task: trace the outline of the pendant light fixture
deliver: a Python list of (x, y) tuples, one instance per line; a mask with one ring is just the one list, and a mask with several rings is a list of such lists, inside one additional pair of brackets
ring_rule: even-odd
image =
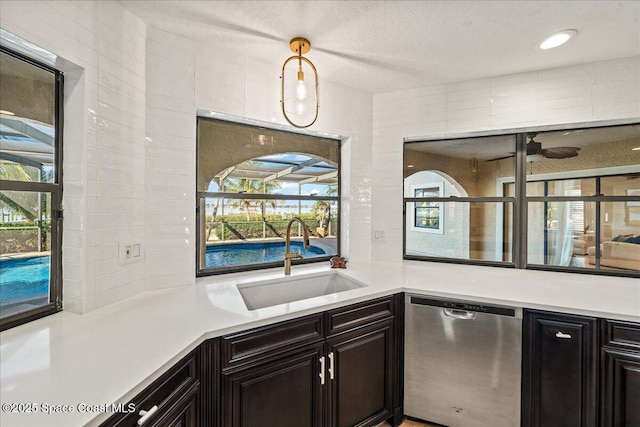
[[(290, 50), (296, 54), (288, 58), (282, 66), (281, 81), (281, 106), (284, 117), (291, 125), (300, 128), (310, 127), (317, 120), (319, 107), (318, 100), (318, 82), (317, 71), (313, 63), (302, 55), (308, 53), (312, 46), (307, 38), (297, 37), (290, 41)], [(295, 69), (295, 80), (292, 74)], [(307, 72), (303, 71), (303, 65)]]

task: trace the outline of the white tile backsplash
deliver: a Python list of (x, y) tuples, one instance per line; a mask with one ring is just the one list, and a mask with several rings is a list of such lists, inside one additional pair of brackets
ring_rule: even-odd
[[(145, 231), (146, 253), (144, 264), (144, 281), (149, 289), (192, 284), (195, 280), (195, 220), (194, 216), (195, 196), (195, 45), (191, 40), (149, 27), (147, 47), (147, 87), (146, 120), (145, 217), (144, 227)], [(189, 271), (191, 275), (175, 275)]]

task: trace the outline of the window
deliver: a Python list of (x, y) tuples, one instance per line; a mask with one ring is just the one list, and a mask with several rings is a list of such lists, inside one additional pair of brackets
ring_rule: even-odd
[[(436, 232), (442, 234), (442, 208), (441, 203), (435, 202), (421, 202), (415, 204), (415, 208), (413, 225), (415, 229), (421, 229), (426, 232)], [(414, 197), (419, 198), (438, 197), (442, 197), (442, 186), (441, 182), (436, 184), (426, 184), (417, 188), (414, 188)]]
[[(500, 136), (483, 136), (446, 140), (407, 142), (404, 149), (405, 193), (405, 258), (508, 266), (522, 268), (595, 273), (638, 277), (640, 269), (640, 124), (596, 128), (551, 130)], [(420, 227), (419, 222), (431, 226), (437, 223), (442, 227), (442, 236), (415, 233)], [(442, 194), (438, 195), (431, 184), (435, 177), (440, 177), (444, 185)], [(435, 219), (437, 211), (442, 211), (439, 218)]]
[[(325, 261), (339, 253), (339, 189), (340, 141), (198, 117), (197, 164), (197, 208), (198, 240), (197, 273), (201, 275), (283, 266), (286, 233), (289, 228), (291, 239), (291, 250), (300, 256), (293, 263)], [(304, 227), (310, 236), (310, 247), (304, 248)]]
[(487, 159), (510, 156), (515, 149), (515, 140), (512, 135), (454, 140), (410, 143), (405, 144), (404, 156), (405, 210), (405, 259), (462, 259), (482, 263), (505, 265), (512, 264), (512, 254), (511, 233), (494, 220), (500, 216), (510, 230), (515, 197), (496, 193), (496, 177), (514, 175), (514, 163), (512, 158), (496, 169), (495, 164), (481, 161)]
[(0, 326), (3, 330), (58, 311), (62, 309), (61, 276), (61, 192), (62, 81), (61, 73), (6, 49), (0, 48), (0, 272)]

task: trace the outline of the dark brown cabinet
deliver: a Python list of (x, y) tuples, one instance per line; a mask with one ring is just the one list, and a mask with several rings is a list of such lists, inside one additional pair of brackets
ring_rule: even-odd
[(527, 310), (524, 317), (523, 329), (522, 416), (522, 426), (543, 427), (549, 426), (580, 427), (597, 426), (598, 401), (597, 388), (598, 362), (597, 318)]
[(277, 324), (225, 336), (221, 339), (222, 393), (222, 425), (226, 427), (252, 427), (258, 425), (286, 427), (317, 426), (372, 426), (392, 417), (397, 396), (397, 341), (395, 337), (395, 317), (396, 297), (389, 296)]
[(327, 339), (327, 346), (329, 369), (328, 388), (331, 420), (330, 426), (343, 427), (373, 425), (389, 418), (393, 415), (392, 391), (393, 373), (393, 319), (387, 319), (365, 328), (361, 328)]
[(290, 427), (366, 427), (376, 425), (387, 419), (396, 427), (402, 419), (403, 297), (399, 294), (375, 299), (315, 314), (207, 340), (132, 399), (135, 412), (112, 415), (102, 426), (136, 426), (142, 417), (143, 426), (164, 427), (244, 427), (267, 426)]
[(640, 426), (640, 325), (627, 322), (603, 320), (602, 325), (603, 346), (602, 351), (602, 369), (601, 426), (608, 427)]
[(322, 394), (323, 386), (319, 377), (320, 363), (324, 347), (322, 343), (318, 343), (302, 350), (287, 354), (223, 374), (223, 426), (228, 427), (254, 426), (311, 427), (321, 426), (323, 418), (322, 407)]
[(200, 402), (199, 397), (200, 382), (198, 377), (200, 372), (198, 366), (198, 350), (195, 350), (181, 360), (124, 406), (124, 408), (133, 408), (133, 411), (116, 413), (103, 423), (100, 427), (130, 427), (142, 425), (146, 427), (197, 427), (201, 425), (198, 416)]

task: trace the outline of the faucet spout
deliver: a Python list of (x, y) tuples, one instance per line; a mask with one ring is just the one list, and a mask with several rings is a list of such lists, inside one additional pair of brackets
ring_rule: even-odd
[(288, 223), (286, 231), (285, 242), (284, 267), (284, 275), (290, 275), (291, 271), (291, 260), (297, 258), (302, 258), (299, 254), (290, 252), (290, 248), (291, 232), (292, 225), (295, 221), (300, 222), (303, 233), (303, 244), (305, 249), (308, 249), (310, 245), (308, 228), (302, 219), (298, 217), (295, 217)]

